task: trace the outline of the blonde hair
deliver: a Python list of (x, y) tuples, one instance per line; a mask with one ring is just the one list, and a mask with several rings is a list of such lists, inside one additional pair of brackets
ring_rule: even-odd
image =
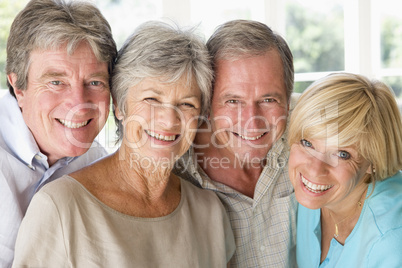
[(298, 142), (302, 139), (335, 139), (339, 147), (345, 147), (354, 146), (362, 157), (371, 163), (375, 170), (371, 177), (372, 181), (382, 180), (393, 175), (402, 168), (402, 125), (400, 112), (391, 89), (383, 83), (375, 80), (371, 81), (364, 76), (347, 73), (335, 73), (316, 81), (301, 96), (293, 112), (290, 120), (288, 141), (290, 145)]

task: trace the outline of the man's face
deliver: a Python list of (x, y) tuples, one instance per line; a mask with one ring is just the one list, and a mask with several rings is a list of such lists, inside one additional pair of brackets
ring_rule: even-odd
[(257, 162), (265, 158), (272, 145), (285, 131), (288, 112), (288, 105), (283, 74), (283, 66), (278, 51), (271, 50), (263, 55), (243, 58), (234, 61), (222, 60), (217, 62), (215, 83), (211, 109), (211, 123), (213, 132), (212, 145), (221, 148), (224, 153), (231, 157), (237, 157), (239, 160)]
[[(65, 46), (59, 49), (42, 51), (36, 50), (31, 53), (30, 58), (31, 63), (28, 73), (28, 83), (25, 91), (14, 88), (23, 117), (34, 137), (42, 153), (47, 155), (50, 166), (59, 159), (68, 156), (78, 156), (84, 154), (106, 122), (109, 110), (110, 99), (108, 67), (106, 63), (98, 61), (87, 43), (81, 43), (72, 55), (68, 55)], [(12, 74), (8, 77), (12, 85), (15, 85), (16, 76)]]

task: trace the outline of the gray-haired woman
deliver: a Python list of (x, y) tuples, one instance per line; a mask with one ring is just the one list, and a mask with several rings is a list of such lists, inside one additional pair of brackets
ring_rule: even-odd
[(112, 81), (112, 93), (115, 105), (115, 113), (121, 145), (117, 152), (69, 176), (65, 176), (46, 186), (35, 196), (21, 227), (17, 242), (15, 266), (26, 265), (56, 267), (225, 267), (234, 252), (234, 239), (225, 210), (214, 193), (199, 189), (171, 173), (175, 160), (185, 153), (192, 143), (200, 117), (208, 110), (208, 105), (212, 75), (208, 54), (204, 45), (192, 32), (179, 30), (160, 22), (148, 22), (138, 28), (119, 51)]

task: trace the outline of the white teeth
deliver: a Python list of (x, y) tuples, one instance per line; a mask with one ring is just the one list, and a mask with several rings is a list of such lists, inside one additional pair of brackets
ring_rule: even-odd
[(333, 187), (333, 185), (320, 185), (314, 184), (309, 181), (302, 176), (301, 176), (303, 184), (305, 185), (308, 190), (314, 193), (320, 193), (325, 191)]
[(177, 136), (176, 135), (166, 136), (158, 134), (148, 130), (145, 130), (146, 133), (150, 136), (162, 141), (173, 141), (175, 140)]
[(69, 128), (75, 129), (80, 128), (87, 125), (89, 121), (90, 120), (79, 123), (75, 123), (70, 121), (67, 121), (62, 119), (58, 119), (59, 122), (66, 127)]
[(254, 141), (260, 139), (265, 133), (262, 134), (258, 136), (254, 137), (252, 137), (244, 136), (240, 134), (237, 135), (240, 136), (242, 139), (247, 140)]

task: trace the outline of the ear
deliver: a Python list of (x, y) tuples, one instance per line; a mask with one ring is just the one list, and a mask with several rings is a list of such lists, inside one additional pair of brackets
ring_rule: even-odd
[(369, 174), (374, 174), (375, 172), (375, 166), (374, 168), (372, 164), (370, 164), (367, 169), (366, 173)]
[(117, 105), (116, 101), (114, 99), (113, 101), (114, 109), (114, 113), (117, 119), (121, 121), (125, 118), (124, 117), (119, 108)]
[(20, 108), (24, 107), (23, 106), (24, 101), (25, 91), (20, 89), (16, 87), (17, 80), (17, 76), (15, 73), (11, 73), (7, 75), (7, 77), (8, 81), (13, 88), (14, 89), (14, 93), (16, 97)]

